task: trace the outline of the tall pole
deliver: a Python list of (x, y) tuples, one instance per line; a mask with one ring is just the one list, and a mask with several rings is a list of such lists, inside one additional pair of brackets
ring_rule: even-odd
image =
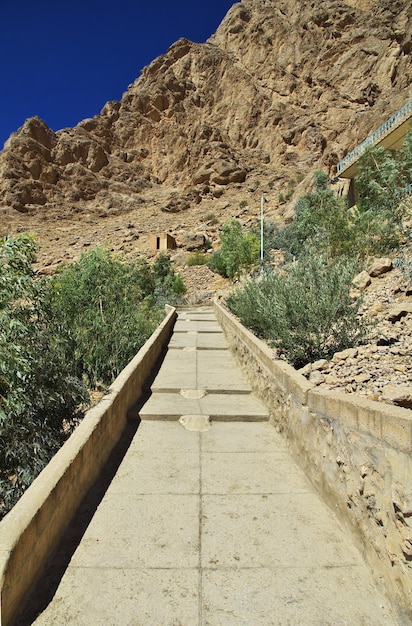
[(261, 228), (260, 255), (260, 271), (261, 275), (263, 275), (264, 253), (264, 205), (265, 199), (262, 195), (261, 200)]

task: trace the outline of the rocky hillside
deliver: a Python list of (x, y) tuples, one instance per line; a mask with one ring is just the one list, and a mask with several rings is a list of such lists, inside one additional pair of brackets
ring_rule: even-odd
[(233, 6), (215, 34), (203, 45), (180, 39), (162, 56), (154, 60), (124, 94), (120, 102), (108, 102), (99, 115), (54, 134), (40, 118), (31, 118), (9, 139), (0, 155), (0, 233), (28, 230), (38, 234), (43, 266), (74, 257), (86, 246), (109, 240), (115, 249), (148, 251), (149, 232), (168, 229), (182, 242), (188, 231), (199, 229), (214, 240), (220, 221), (257, 211), (260, 194), (265, 192), (272, 215), (287, 217), (291, 207), (284, 201), (308, 188), (310, 174), (316, 166), (332, 174), (339, 159), (411, 97), (412, 0), (347, 0), (245, 0)]

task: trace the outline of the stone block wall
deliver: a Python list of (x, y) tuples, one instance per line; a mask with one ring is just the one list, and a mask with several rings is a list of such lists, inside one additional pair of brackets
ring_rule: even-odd
[(320, 390), (285, 362), (274, 359), (272, 350), (247, 330), (219, 303), (215, 302), (215, 313), (224, 330), (232, 351), (245, 371), (256, 394), (269, 406), (271, 423), (284, 435), (293, 456), (315, 488), (341, 521), (351, 532), (377, 580), (384, 588), (398, 612), (401, 623), (410, 624), (412, 618), (412, 414), (410, 410), (371, 401), (352, 395)]

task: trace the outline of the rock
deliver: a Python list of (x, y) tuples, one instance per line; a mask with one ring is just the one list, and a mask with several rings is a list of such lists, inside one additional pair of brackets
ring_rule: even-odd
[(246, 171), (238, 166), (237, 163), (232, 162), (220, 161), (214, 165), (215, 173), (211, 177), (212, 182), (221, 185), (226, 185), (230, 183), (236, 183), (243, 182), (246, 177)]
[(408, 517), (412, 516), (412, 492), (406, 493), (404, 487), (398, 483), (394, 483), (392, 490), (392, 501), (394, 505), (395, 509), (401, 512), (402, 516)]
[(358, 352), (357, 348), (348, 348), (348, 349), (338, 352), (335, 353), (332, 359), (334, 363), (348, 359), (353, 358), (357, 356)]
[(322, 370), (327, 368), (329, 364), (329, 363), (327, 359), (319, 359), (311, 365), (311, 369), (314, 370)]
[(391, 270), (393, 266), (392, 267), (392, 262), (390, 258), (384, 257), (386, 258), (381, 258), (375, 259), (371, 266), (370, 266), (368, 270), (368, 274), (372, 277), (377, 277)]
[(412, 312), (412, 303), (406, 302), (397, 305), (391, 308), (387, 315), (387, 320), (393, 323), (401, 319)]
[(315, 370), (310, 373), (309, 378), (309, 382), (313, 383), (314, 385), (318, 385), (324, 382), (325, 381), (325, 377), (320, 371), (316, 370)]
[(366, 289), (371, 283), (371, 278), (367, 271), (363, 271), (356, 276), (355, 277), (352, 282), (356, 287), (362, 290)]
[(379, 302), (374, 302), (370, 307), (367, 312), (368, 317), (373, 317), (378, 316), (385, 310), (385, 306), (382, 302), (378, 301)]
[[(75, 127), (54, 133), (38, 118), (30, 119), (10, 137), (0, 155), (0, 206), (44, 215), (50, 206), (59, 206), (62, 214), (82, 212), (101, 190), (126, 195), (154, 185), (183, 193), (191, 185), (210, 184), (210, 194), (217, 198), (233, 185), (246, 184), (258, 194), (260, 189), (276, 189), (275, 199), (298, 174), (304, 178), (296, 191), (302, 193), (309, 191), (313, 170), (320, 166), (332, 173), (341, 157), (358, 144), (408, 100), (412, 74), (409, 53), (411, 0), (405, 0), (401, 7), (388, 0), (369, 5), (368, 0), (351, 0), (352, 5), (325, 0), (302, 3), (298, 0), (288, 0), (280, 10), (276, 3), (262, 0), (249, 0), (233, 5), (217, 31), (206, 43), (200, 44), (181, 39), (146, 67), (125, 92), (120, 102), (106, 102), (99, 115), (82, 121)], [(26, 201), (23, 188), (39, 181), (41, 203)], [(82, 191), (84, 185), (89, 186), (89, 173), (96, 174), (96, 195)], [(289, 222), (294, 216), (294, 201), (284, 205), (283, 216)], [(69, 164), (78, 164), (73, 192), (73, 171), (65, 172)], [(183, 210), (180, 205), (166, 205), (170, 213)], [(241, 18), (245, 11), (249, 20)]]
[(357, 383), (363, 383), (369, 381), (371, 377), (371, 374), (366, 372), (358, 375), (354, 376), (354, 381)]
[(399, 338), (396, 336), (388, 336), (388, 334), (384, 335), (380, 335), (376, 343), (377, 346), (389, 346), (396, 342)]
[(329, 384), (327, 385), (332, 385), (334, 386), (338, 384), (339, 384), (341, 379), (339, 377), (331, 375), (325, 375), (325, 383)]
[(174, 266), (180, 268), (185, 266), (187, 262), (187, 255), (185, 252), (181, 251), (171, 256), (171, 260)]
[(390, 402), (394, 404), (405, 408), (412, 409), (412, 386), (391, 385), (384, 386), (382, 393), (382, 399)]
[(189, 252), (197, 250), (201, 250), (205, 248), (206, 242), (206, 238), (204, 234), (198, 233), (188, 232), (184, 234), (182, 242), (182, 246)]
[(312, 370), (312, 364), (308, 363), (303, 367), (298, 370), (300, 374), (301, 374), (306, 377), (310, 377), (309, 376)]
[(209, 168), (211, 167), (204, 166), (200, 168), (199, 168), (193, 176), (193, 183), (196, 184), (201, 184), (209, 181), (213, 173), (213, 169)]

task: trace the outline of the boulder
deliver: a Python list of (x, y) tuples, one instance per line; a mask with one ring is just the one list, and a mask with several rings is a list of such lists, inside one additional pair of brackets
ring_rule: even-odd
[(392, 307), (389, 311), (387, 315), (387, 320), (393, 323), (399, 320), (412, 312), (412, 303), (408, 302), (405, 302)]
[(392, 384), (384, 387), (382, 393), (382, 398), (384, 401), (388, 401), (398, 406), (405, 408), (412, 409), (412, 386), (392, 385)]
[(206, 242), (206, 238), (204, 234), (198, 233), (188, 232), (183, 235), (182, 245), (186, 250), (190, 252), (192, 251), (204, 249)]
[(391, 259), (387, 257), (382, 257), (384, 258), (379, 258), (375, 259), (369, 268), (368, 272), (371, 277), (377, 277), (393, 269), (392, 263)]
[(356, 276), (355, 277), (352, 282), (354, 286), (361, 290), (363, 290), (371, 284), (371, 278), (367, 271), (365, 270), (360, 273)]

